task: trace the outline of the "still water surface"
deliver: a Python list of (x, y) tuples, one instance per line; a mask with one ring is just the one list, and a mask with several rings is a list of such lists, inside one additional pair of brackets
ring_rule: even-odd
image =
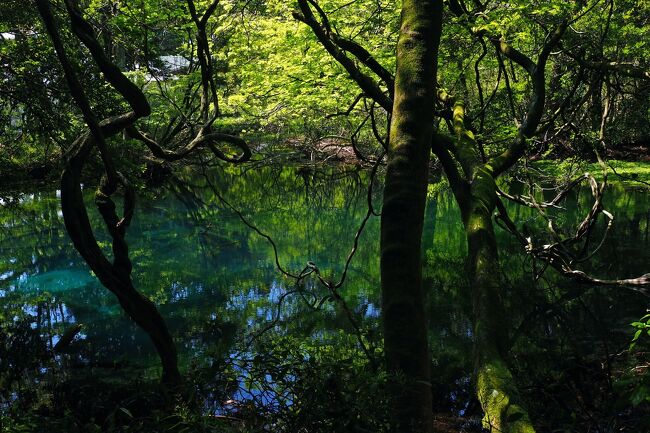
[[(212, 347), (230, 341), (232, 354), (242, 354), (242, 345), (235, 346), (234, 340), (245, 341), (263, 328), (309, 340), (322, 341), (353, 329), (348, 312), (333, 302), (323, 301), (329, 292), (315, 280), (307, 278), (300, 287), (307, 295), (283, 296), (295, 288), (295, 282), (278, 272), (270, 243), (241, 221), (240, 217), (210, 188), (210, 184), (252, 224), (275, 240), (280, 265), (296, 274), (312, 261), (325, 277), (338, 282), (355, 235), (367, 209), (367, 173), (334, 171), (319, 173), (303, 168), (265, 169), (236, 172), (211, 173), (209, 183), (202, 178), (173, 182), (156, 193), (139, 197), (135, 218), (128, 232), (135, 287), (157, 304), (178, 344), (183, 366), (187, 369)], [(19, 306), (34, 318), (33, 327), (39, 328), (51, 347), (71, 324), (84, 326), (70, 348), (79, 363), (121, 362), (155, 371), (155, 352), (145, 335), (122, 313), (114, 297), (99, 284), (69, 242), (63, 223), (56, 189), (13, 195), (11, 203), (5, 198), (0, 222), (0, 304)], [(620, 345), (628, 343), (632, 333), (629, 323), (644, 315), (648, 305), (644, 297), (622, 289), (592, 289), (574, 297), (589, 308), (562, 306), (561, 315), (539, 315), (539, 304), (551, 303), (574, 288), (550, 271), (535, 285), (530, 277), (531, 262), (511, 236), (497, 228), (508, 306), (513, 324), (520, 335), (523, 362), (567, 337), (555, 330), (559, 322), (579, 330), (594, 345), (600, 340)], [(431, 195), (427, 206), (424, 238), (425, 276), (430, 302), (433, 361), (440, 369), (440, 387), (453, 403), (467, 387), (471, 348), (470, 304), (462, 265), (466, 247), (458, 210), (450, 193), (444, 191)], [(601, 278), (633, 277), (648, 272), (650, 203), (647, 193), (612, 185), (607, 194), (604, 206), (617, 218), (603, 248), (582, 268)], [(367, 224), (341, 292), (357, 325), (366, 331), (368, 340), (377, 339), (379, 307), (379, 218), (373, 216)], [(587, 189), (569, 197), (557, 213), (559, 229), (573, 230), (592, 204)], [(511, 217), (527, 231), (544, 230), (544, 223), (532, 209), (508, 206)], [(110, 246), (91, 203), (89, 207), (97, 236), (108, 254)], [(317, 312), (307, 302), (320, 304)], [(87, 189), (89, 204), (93, 191)]]

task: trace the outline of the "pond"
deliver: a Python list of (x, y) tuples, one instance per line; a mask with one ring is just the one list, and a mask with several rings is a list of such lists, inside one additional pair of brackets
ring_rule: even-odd
[[(206, 176), (182, 176), (138, 199), (136, 213), (128, 235), (135, 287), (157, 304), (177, 343), (183, 372), (211, 365), (228, 365), (238, 382), (227, 395), (218, 395), (205, 407), (214, 414), (226, 410), (223, 401), (257, 400), (261, 405), (292, 404), (292, 394), (278, 386), (271, 372), (263, 372), (255, 383), (249, 370), (261, 347), (257, 341), (272, 335), (274, 348), (286, 336), (307, 361), (314, 347), (359, 347), (358, 338), (372, 355), (380, 358), (379, 218), (374, 216), (367, 221), (340, 292), (343, 302), (336, 302), (313, 273), (298, 282), (278, 271), (277, 263), (293, 275), (316, 266), (324, 280), (340, 281), (357, 232), (367, 212), (368, 172), (353, 170), (313, 170), (309, 167), (249, 169), (218, 169)], [(43, 190), (4, 197), (0, 225), (0, 303), (7, 318), (24, 316), (51, 350), (70, 326), (79, 324), (82, 328), (59, 361), (76, 368), (129, 368), (154, 378), (158, 375), (157, 358), (150, 340), (122, 312), (114, 296), (101, 286), (72, 246), (64, 228), (57, 190)], [(544, 388), (544, 395), (531, 409), (531, 413), (544, 416), (566, 412), (567, 418), (583, 394), (596, 393), (626, 361), (615, 358), (629, 343), (634, 330), (628, 324), (644, 315), (649, 304), (643, 295), (621, 288), (594, 288), (578, 286), (548, 271), (535, 282), (531, 277), (531, 261), (513, 237), (497, 227), (507, 305), (513, 332), (514, 370), (525, 373), (522, 388), (533, 394)], [(464, 274), (465, 238), (453, 196), (445, 189), (432, 189), (427, 206), (423, 248), (430, 319), (436, 402), (439, 411), (462, 415), (471, 408), (471, 306)], [(650, 203), (647, 192), (611, 185), (605, 197), (605, 206), (616, 219), (600, 251), (581, 268), (601, 278), (630, 278), (648, 272)], [(557, 216), (558, 230), (573, 231), (591, 206), (591, 196), (585, 189), (568, 196)], [(509, 215), (526, 230), (543, 233), (545, 224), (535, 210), (508, 204)], [(90, 214), (101, 246), (110, 254), (110, 245), (92, 205), (93, 188), (86, 188)], [(586, 374), (605, 359), (610, 376), (593, 381)], [(569, 383), (561, 378), (577, 369), (586, 375)], [(372, 194), (375, 207), (380, 207), (379, 181)], [(544, 381), (552, 377), (555, 389), (549, 390)]]

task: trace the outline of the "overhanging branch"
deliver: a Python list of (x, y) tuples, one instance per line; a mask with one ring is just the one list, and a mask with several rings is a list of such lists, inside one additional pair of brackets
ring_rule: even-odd
[[(321, 44), (326, 50), (348, 73), (351, 79), (355, 81), (367, 96), (371, 98), (385, 110), (390, 113), (392, 109), (392, 99), (382, 91), (377, 82), (359, 69), (353, 60), (346, 55), (344, 49), (340, 47), (334, 42), (329, 24), (326, 20), (321, 24), (315, 17), (308, 0), (297, 0), (301, 12), (294, 12), (293, 17), (309, 26)], [(362, 57), (366, 59), (366, 64), (373, 64), (369, 60), (363, 53), (367, 52), (359, 46), (353, 49)], [(375, 72), (372, 67), (369, 68)]]

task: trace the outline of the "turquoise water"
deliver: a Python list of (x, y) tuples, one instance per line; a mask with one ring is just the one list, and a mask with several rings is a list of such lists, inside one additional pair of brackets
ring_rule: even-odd
[[(244, 334), (253, 334), (275, 318), (277, 299), (295, 283), (277, 271), (273, 251), (268, 242), (241, 222), (240, 217), (208, 191), (196, 188), (197, 193), (189, 192), (186, 185), (173, 184), (153, 195), (139, 197), (135, 218), (128, 234), (135, 286), (158, 305), (179, 344), (182, 355), (193, 356), (220, 333), (211, 331), (211, 327), (237, 329)], [(65, 328), (75, 323), (82, 323), (84, 343), (75, 344), (85, 356), (106, 359), (142, 359), (154, 354), (146, 338), (121, 311), (114, 297), (99, 284), (72, 246), (64, 230), (57, 190), (20, 195), (18, 205), (3, 209), (4, 226), (0, 245), (0, 296), (9, 303), (24, 303), (24, 308), (52, 337), (54, 344)], [(277, 242), (278, 258), (283, 267), (297, 274), (309, 261), (317, 263), (324, 275), (338, 278), (352, 244), (354, 234), (365, 213), (365, 186), (358, 174), (332, 174), (323, 179), (313, 178), (306, 181), (297, 173), (284, 170), (277, 173), (270, 171), (232, 179), (224, 193), (249, 220)], [(378, 259), (376, 237), (379, 223), (377, 218), (370, 221), (350, 270), (344, 293), (349, 300), (364, 306), (366, 316), (377, 318)], [(89, 210), (100, 243), (110, 255), (109, 243), (91, 203), (92, 191), (88, 190)], [(323, 316), (332, 316), (332, 328), (343, 319), (330, 303), (321, 308), (321, 325), (327, 323)], [(292, 316), (301, 306), (296, 298), (285, 301), (280, 312), (283, 318)], [(324, 297), (329, 293), (313, 279), (306, 279), (314, 297)], [(313, 319), (306, 317), (304, 326), (314, 326)]]
[[(300, 340), (330, 342), (360, 326), (369, 345), (379, 344), (379, 218), (373, 216), (366, 226), (341, 292), (349, 311), (327, 299), (328, 290), (314, 278), (306, 278), (299, 286), (277, 270), (274, 253), (269, 241), (241, 221), (242, 217), (275, 241), (281, 266), (297, 275), (310, 261), (317, 265), (325, 279), (339, 281), (356, 232), (366, 213), (367, 173), (354, 171), (313, 172), (306, 168), (265, 169), (236, 172), (216, 171), (208, 179), (241, 216), (224, 203), (201, 177), (173, 181), (164, 188), (139, 196), (135, 218), (128, 232), (135, 287), (157, 304), (179, 346), (183, 369), (190, 369), (217, 348), (231, 356), (255, 356), (242, 348), (263, 329)], [(157, 374), (155, 352), (145, 335), (122, 313), (114, 297), (100, 285), (73, 248), (64, 229), (57, 190), (14, 195), (12, 205), (4, 204), (0, 227), (0, 302), (6, 315), (26, 314), (51, 348), (70, 325), (81, 324), (83, 328), (69, 348), (70, 362), (85, 364), (119, 362)], [(531, 261), (510, 235), (497, 228), (509, 310), (519, 337), (514, 343), (521, 369), (534, 369), (541, 353), (551, 353), (557, 345), (572, 344), (571, 354), (591, 355), (589, 348), (608, 342), (610, 353), (628, 343), (633, 332), (628, 323), (646, 314), (647, 298), (625, 289), (583, 289), (552, 315), (539, 311), (576, 288), (550, 271), (536, 283), (530, 279)], [(429, 197), (424, 237), (425, 279), (429, 296), (433, 361), (439, 368), (441, 394), (461, 409), (466, 404), (471, 347), (470, 303), (464, 273), (465, 239), (453, 197), (445, 190)], [(581, 268), (601, 278), (633, 277), (648, 272), (650, 203), (647, 192), (613, 186), (606, 196), (605, 207), (616, 216), (615, 223), (600, 251)], [(592, 205), (586, 189), (568, 197), (558, 215), (558, 230), (571, 231)], [(534, 210), (508, 205), (511, 218), (535, 233), (545, 228)], [(109, 255), (110, 246), (91, 203), (92, 191), (88, 189), (90, 215), (102, 246)], [(374, 191), (374, 199), (377, 205), (381, 191)], [(299, 288), (303, 295), (286, 294)], [(572, 338), (571, 329), (581, 330)]]

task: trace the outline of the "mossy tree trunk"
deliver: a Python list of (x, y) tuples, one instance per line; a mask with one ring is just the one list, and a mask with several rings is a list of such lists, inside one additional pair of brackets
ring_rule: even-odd
[[(474, 352), (474, 370), (478, 397), (485, 414), (483, 421), (484, 427), (492, 431), (516, 433), (535, 432), (526, 410), (521, 405), (515, 381), (505, 361), (507, 349), (509, 323), (505, 312), (498, 251), (492, 218), (497, 203), (496, 174), (492, 160), (483, 162), (473, 133), (465, 128), (465, 112), (463, 102), (456, 102), (453, 109), (454, 155), (462, 170), (462, 175), (453, 164), (446, 163), (447, 177), (461, 212), (468, 245), (467, 268), (470, 282), (473, 312)], [(449, 142), (442, 142), (443, 149), (433, 146), (433, 150), (444, 162), (448, 154), (443, 150), (451, 147)]]
[(468, 245), (468, 254), (467, 263), (472, 292), (474, 344), (474, 364), (477, 395), (484, 411), (483, 425), (487, 430), (511, 433), (535, 432), (526, 410), (522, 406), (515, 380), (506, 363), (509, 322), (504, 305), (501, 271), (492, 217), (497, 198), (494, 178), (488, 166), (479, 166), (475, 170), (468, 197), (465, 202), (460, 203), (463, 214), (463, 219)]
[(472, 133), (465, 128), (464, 107), (463, 102), (456, 102), (453, 112), (453, 123), (456, 140), (451, 147), (453, 155), (462, 168), (462, 176), (455, 171), (455, 164), (449, 162), (445, 152), (438, 151), (452, 188), (461, 209), (468, 245), (468, 271), (471, 283), (475, 340), (474, 357), (477, 394), (484, 411), (483, 425), (486, 429), (508, 433), (531, 433), (535, 431), (527, 412), (522, 405), (515, 380), (506, 363), (508, 322), (504, 306), (500, 265), (492, 218), (492, 214), (498, 201), (495, 180), (524, 156), (527, 140), (534, 135), (542, 117), (545, 105), (546, 91), (545, 68), (549, 55), (564, 33), (568, 25), (566, 20), (551, 31), (535, 62), (500, 39), (492, 39), (499, 52), (522, 67), (531, 77), (532, 91), (526, 116), (518, 129), (517, 135), (505, 151), (486, 160)]
[(387, 168), (381, 224), (381, 280), (384, 336), (387, 367), (392, 376), (391, 384), (394, 413), (392, 430), (398, 432), (429, 432), (433, 430), (430, 373), (430, 364), (421, 263), (421, 246), (424, 214), (426, 201), (429, 158), (433, 129), (437, 53), (441, 31), (442, 1), (405, 0), (402, 6), (401, 27), (397, 50), (397, 64)]
[[(495, 180), (524, 157), (529, 139), (537, 133), (545, 109), (547, 61), (568, 27), (569, 21), (565, 19), (549, 30), (535, 60), (511, 45), (500, 35), (491, 33), (481, 26), (470, 25), (482, 14), (470, 13), (462, 2), (448, 1), (449, 11), (467, 23), (472, 36), (484, 46), (484, 56), (490, 43), (499, 58), (504, 57), (521, 68), (529, 77), (531, 91), (526, 112), (511, 141), (500, 153), (488, 155), (464, 124), (464, 101), (454, 103), (454, 98), (440, 89), (436, 97), (445, 108), (453, 106), (453, 136), (433, 130), (432, 93), (436, 79), (436, 59), (441, 29), (441, 2), (404, 0), (402, 7), (402, 25), (398, 42), (396, 79), (392, 96), (390, 90), (394, 80), (358, 43), (340, 37), (316, 1), (299, 0), (300, 11), (293, 16), (308, 25), (323, 46), (346, 70), (367, 97), (392, 114), (381, 236), (381, 269), (386, 361), (390, 372), (401, 374), (405, 380), (402, 385), (394, 384), (396, 419), (400, 420), (397, 431), (430, 430), (428, 349), (422, 287), (420, 250), (427, 179), (428, 147), (439, 160), (462, 212), (469, 249), (468, 266), (472, 289), (476, 344), (475, 359), (478, 394), (486, 414), (486, 426), (494, 431), (515, 432), (534, 432), (527, 413), (520, 405), (516, 384), (505, 362), (508, 323), (505, 314), (496, 241), (491, 217), (497, 203)], [(623, 68), (581, 61), (582, 65), (602, 70)], [(635, 68), (626, 73), (640, 78), (645, 77), (645, 72)], [(478, 80), (479, 61), (475, 65)], [(312, 6), (319, 11), (317, 19)], [(388, 87), (388, 95), (380, 89)]]

